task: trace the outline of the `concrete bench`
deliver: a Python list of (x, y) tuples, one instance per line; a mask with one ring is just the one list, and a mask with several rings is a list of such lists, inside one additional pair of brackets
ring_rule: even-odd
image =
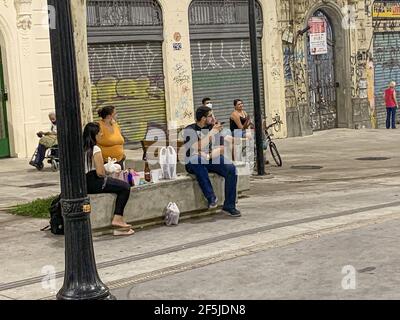
[[(177, 180), (162, 180), (156, 184), (149, 184), (131, 188), (131, 195), (124, 213), (125, 220), (135, 226), (161, 223), (163, 220), (163, 211), (169, 202), (176, 202), (180, 210), (182, 215), (190, 213), (198, 214), (207, 210), (207, 202), (202, 193), (197, 181), (193, 175), (185, 174), (179, 174)], [(92, 229), (97, 230), (109, 228), (113, 217), (116, 195), (114, 194), (98, 194), (94, 195), (89, 195), (92, 207), (91, 218)], [(239, 194), (250, 189), (250, 178), (248, 170), (244, 163), (237, 163), (238, 177), (238, 186), (237, 190)], [(210, 174), (210, 179), (221, 206), (224, 200), (224, 179), (216, 174)]]

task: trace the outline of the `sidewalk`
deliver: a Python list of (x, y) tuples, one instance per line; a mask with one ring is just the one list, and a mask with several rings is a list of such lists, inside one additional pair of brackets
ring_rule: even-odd
[[(95, 255), (101, 279), (113, 289), (131, 283), (141, 282), (154, 278), (245, 254), (253, 250), (265, 250), (272, 246), (280, 246), (344, 228), (354, 228), (360, 225), (399, 218), (400, 206), (400, 154), (396, 147), (400, 137), (400, 130), (357, 130), (338, 129), (316, 133), (312, 136), (285, 139), (276, 141), (284, 163), (282, 168), (267, 166), (267, 170), (273, 173), (266, 179), (253, 179), (249, 197), (239, 200), (239, 207), (244, 215), (239, 219), (231, 219), (220, 214), (184, 222), (175, 227), (160, 227), (139, 231), (128, 239), (105, 236), (94, 238)], [(52, 298), (61, 285), (64, 266), (64, 239), (38, 230), (48, 222), (44, 220), (18, 217), (2, 213), (0, 219), (0, 299), (31, 299)], [(19, 201), (32, 199), (58, 192), (58, 173), (36, 171), (29, 168), (26, 160), (10, 159), (1, 161), (0, 203), (4, 206)], [(41, 268), (52, 265), (57, 273), (56, 287), (41, 282), (45, 276)], [(381, 161), (368, 161), (354, 160), (360, 157), (387, 157), (391, 159)], [(291, 166), (312, 165), (324, 167), (320, 169), (292, 169)], [(37, 183), (52, 183), (52, 186), (36, 187), (25, 187)]]

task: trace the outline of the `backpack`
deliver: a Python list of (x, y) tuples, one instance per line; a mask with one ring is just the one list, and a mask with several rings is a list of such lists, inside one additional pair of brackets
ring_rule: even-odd
[(64, 222), (61, 209), (61, 195), (58, 195), (51, 203), (49, 208), (50, 218), (49, 225), (42, 229), (41, 228), (42, 231), (49, 230), (49, 228), (51, 232), (56, 235), (64, 235)]

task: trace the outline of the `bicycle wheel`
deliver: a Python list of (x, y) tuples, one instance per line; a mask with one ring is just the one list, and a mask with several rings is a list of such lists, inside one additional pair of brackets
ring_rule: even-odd
[(275, 142), (270, 142), (269, 145), (271, 154), (274, 160), (278, 167), (281, 167), (282, 165), (282, 160), (275, 144), (273, 143)]

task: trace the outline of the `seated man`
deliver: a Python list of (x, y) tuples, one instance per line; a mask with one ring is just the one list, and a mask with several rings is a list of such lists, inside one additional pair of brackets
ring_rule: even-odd
[(212, 139), (222, 130), (222, 125), (218, 122), (209, 131), (210, 124), (213, 120), (212, 110), (208, 107), (201, 106), (196, 112), (196, 123), (188, 126), (183, 130), (183, 135), (185, 143), (186, 157), (186, 170), (191, 174), (195, 175), (202, 191), (208, 202), (209, 208), (216, 208), (218, 204), (218, 200), (215, 194), (208, 175), (209, 172), (213, 172), (225, 178), (225, 200), (222, 211), (232, 217), (241, 217), (240, 211), (236, 209), (236, 199), (237, 177), (236, 167), (223, 156), (224, 147), (219, 145), (212, 147)]
[(56, 120), (56, 116), (54, 112), (50, 112), (48, 116), (52, 124), (51, 125), (50, 131), (46, 132), (41, 131), (36, 134), (40, 138), (39, 143), (37, 150), (35, 159), (33, 159), (28, 163), (40, 170), (44, 167), (43, 162), (46, 152), (47, 149), (57, 145), (57, 133)]

